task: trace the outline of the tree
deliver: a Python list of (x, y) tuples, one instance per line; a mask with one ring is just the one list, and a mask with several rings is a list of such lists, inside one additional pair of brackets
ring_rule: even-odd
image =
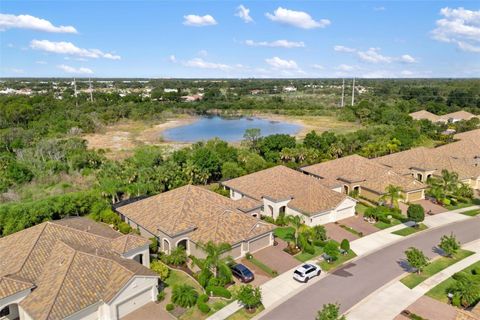
[(324, 253), (331, 257), (333, 259), (331, 260), (336, 260), (338, 256), (339, 253), (338, 244), (331, 240), (329, 241), (328, 241), (324, 247)]
[(171, 265), (176, 266), (184, 265), (186, 263), (187, 259), (187, 255), (185, 250), (186, 249), (180, 246), (171, 251), (170, 255), (165, 256), (163, 261)]
[(411, 267), (415, 268), (417, 272), (417, 273), (421, 273), (424, 267), (428, 265), (428, 259), (421, 250), (418, 249), (413, 247), (410, 247), (405, 253), (407, 260)]
[(288, 216), (288, 222), (293, 226), (295, 230), (294, 234), (294, 238), (292, 239), (294, 242), (296, 247), (298, 247), (298, 240), (300, 228), (301, 228), (304, 222), (301, 216), (295, 215), (296, 216), (290, 215), (292, 216)]
[(253, 286), (249, 284), (250, 285), (245, 285), (240, 288), (237, 294), (237, 299), (244, 305), (246, 309), (251, 310), (261, 305), (262, 298), (261, 291), (259, 287), (253, 287)]
[(156, 260), (153, 260), (150, 264), (150, 269), (158, 274), (161, 280), (164, 281), (168, 278), (170, 271), (170, 270), (165, 264), (160, 261)]
[(444, 235), (441, 238), (440, 243), (438, 247), (442, 249), (447, 256), (451, 257), (455, 254), (456, 254), (459, 248), (460, 248), (460, 244), (456, 239), (455, 235), (451, 232), (450, 236)]
[(244, 140), (243, 142), (245, 146), (246, 146), (253, 151), (259, 152), (258, 151), (258, 143), (261, 137), (261, 130), (258, 128), (248, 128), (250, 129), (246, 129), (243, 136)]
[(348, 252), (350, 249), (350, 244), (348, 240), (349, 239), (343, 239), (340, 245), (341, 249), (342, 249)]
[(410, 204), (407, 210), (407, 215), (410, 220), (413, 221), (417, 224), (422, 221), (423, 221), (425, 216), (424, 212), (424, 208), (420, 205), (418, 204)]
[(171, 301), (177, 305), (184, 308), (188, 308), (194, 306), (197, 300), (198, 296), (198, 295), (197, 291), (192, 286), (184, 284), (180, 284), (182, 285), (175, 286), (172, 291), (172, 294)]
[(229, 282), (232, 278), (232, 274), (228, 263), (232, 261), (232, 259), (230, 256), (222, 257), (223, 254), (231, 250), (231, 246), (227, 243), (223, 243), (217, 244), (211, 241), (204, 244), (201, 243), (197, 245), (206, 253), (205, 259), (200, 259), (201, 268), (210, 270), (217, 279), (220, 275), (224, 277), (225, 282)]
[(401, 194), (402, 189), (398, 186), (390, 185), (386, 188), (386, 193), (380, 198), (383, 200), (389, 200), (390, 204), (390, 207), (394, 208), (398, 208), (398, 201), (404, 197)]
[(340, 308), (339, 304), (334, 304), (330, 303), (328, 304), (324, 304), (322, 308), (322, 310), (318, 311), (317, 315), (315, 319), (318, 320), (346, 320), (346, 316), (340, 315), (339, 307)]

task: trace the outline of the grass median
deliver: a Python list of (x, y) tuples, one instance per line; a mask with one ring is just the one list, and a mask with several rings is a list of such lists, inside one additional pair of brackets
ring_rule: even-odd
[(414, 227), (408, 227), (392, 232), (392, 234), (394, 234), (402, 236), (407, 236), (415, 233), (421, 231), (428, 229), (428, 227), (427, 226), (423, 224), (419, 224), (418, 226)]
[(349, 260), (357, 256), (356, 255), (352, 250), (349, 250), (347, 254), (343, 255), (339, 255), (337, 259), (335, 261), (329, 262), (325, 261), (321, 261), (321, 262), (317, 264), (320, 266), (322, 270), (327, 271), (333, 270)]
[(465, 258), (475, 253), (470, 251), (461, 249), (452, 257), (441, 257), (436, 259), (426, 266), (420, 274), (413, 273), (405, 277), (400, 280), (404, 285), (411, 289), (413, 288), (430, 277)]

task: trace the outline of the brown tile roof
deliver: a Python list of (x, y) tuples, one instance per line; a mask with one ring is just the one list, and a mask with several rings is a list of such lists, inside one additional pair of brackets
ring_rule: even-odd
[(438, 116), (432, 113), (425, 110), (419, 110), (421, 111), (414, 112), (409, 114), (413, 119), (418, 120), (426, 119), (432, 121), (430, 122), (434, 122), (438, 121)]
[(235, 200), (235, 204), (237, 208), (238, 209), (243, 212), (248, 212), (261, 207), (262, 206), (262, 202), (248, 197), (244, 197), (238, 200)]
[(383, 194), (388, 186), (391, 184), (399, 186), (405, 191), (411, 191), (425, 188), (427, 186), (411, 177), (406, 177), (395, 172), (391, 169), (358, 155), (352, 155), (345, 157), (309, 166), (302, 168), (302, 171), (312, 174), (320, 178), (320, 182), (326, 181), (326, 185), (332, 185), (334, 180), (339, 182), (344, 181), (348, 183), (357, 183), (361, 186), (369, 189), (379, 194)]
[(457, 139), (461, 140), (468, 139), (479, 141), (480, 139), (480, 129), (476, 129), (474, 130), (468, 131), (460, 133), (455, 134), (454, 138)]
[[(111, 243), (125, 236), (115, 232), (116, 237), (105, 229), (93, 227), (92, 222), (82, 218), (75, 218), (68, 221), (45, 222), (41, 224), (18, 232), (0, 239), (0, 295), (10, 295), (33, 286), (37, 287), (20, 304), (34, 319), (62, 319), (92, 304), (103, 301), (108, 302), (134, 275), (157, 276), (152, 271), (132, 260), (124, 259), (116, 252)], [(81, 230), (83, 226), (89, 225), (94, 232)]]
[(449, 119), (453, 119), (468, 120), (477, 116), (469, 112), (461, 110), (456, 112), (450, 113), (441, 116), (437, 116), (440, 121), (448, 121)]
[(248, 197), (258, 200), (264, 198), (268, 198), (277, 201), (292, 199), (288, 204), (289, 207), (296, 209), (305, 214), (310, 215), (332, 209), (338, 206), (347, 196), (334, 191), (322, 185), (317, 179), (281, 165), (271, 168), (230, 180), (223, 182), (223, 185), (240, 192)]
[(189, 232), (188, 237), (195, 242), (205, 242), (212, 241), (218, 243), (224, 242), (232, 244), (272, 231), (274, 227), (239, 211), (235, 201), (211, 191), (197, 186), (189, 185), (118, 207), (116, 210), (155, 235), (159, 230), (171, 236), (185, 232)]

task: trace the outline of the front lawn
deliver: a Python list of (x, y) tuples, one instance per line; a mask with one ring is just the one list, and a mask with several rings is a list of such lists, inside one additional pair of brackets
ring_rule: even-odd
[(340, 254), (336, 260), (330, 263), (326, 261), (322, 261), (318, 264), (321, 268), (321, 269), (325, 271), (329, 271), (336, 268), (352, 258), (356, 257), (356, 254), (351, 250), (349, 250), (347, 254), (343, 255)]
[(452, 258), (446, 257), (441, 257), (433, 261), (427, 266), (423, 270), (421, 274), (413, 273), (401, 279), (400, 281), (409, 288), (412, 289), (413, 288), (428, 278), (434, 275), (442, 270), (467, 257), (475, 253), (470, 251), (460, 249)]
[(402, 236), (407, 236), (417, 232), (422, 231), (428, 229), (428, 227), (427, 226), (423, 224), (420, 224), (416, 227), (408, 227), (392, 232), (392, 234), (394, 234)]
[(239, 310), (227, 318), (227, 320), (242, 320), (251, 319), (257, 315), (264, 310), (264, 307), (263, 306), (259, 306), (254, 313), (248, 313), (245, 308), (243, 308)]
[(187, 284), (194, 287), (199, 293), (203, 293), (203, 289), (198, 282), (197, 282), (189, 276), (184, 273), (185, 272), (174, 270), (175, 269), (170, 269), (170, 273), (168, 277), (164, 282), (170, 287), (172, 288), (177, 285), (183, 284)]
[(357, 213), (362, 214), (366, 213), (365, 212), (368, 208), (367, 206), (359, 202), (357, 203), (355, 208)]
[(471, 210), (460, 213), (468, 216), (472, 216), (472, 217), (477, 215), (480, 214), (480, 209), (473, 209), (475, 210)]
[(293, 235), (295, 233), (295, 229), (292, 227), (279, 227), (274, 230), (274, 235), (279, 238), (283, 240), (287, 241), (289, 233)]
[[(446, 303), (450, 302), (447, 296), (448, 293), (448, 289), (454, 285), (456, 281), (451, 277), (450, 277), (436, 286), (426, 293), (426, 295), (437, 300)], [(480, 268), (480, 261), (479, 261), (464, 269), (460, 272), (471, 274), (472, 270), (479, 268)]]
[(321, 247), (314, 246), (315, 250), (315, 253), (313, 254), (305, 253), (307, 252), (303, 251), (300, 253), (294, 256), (296, 259), (302, 262), (305, 262), (319, 256), (323, 253), (323, 248)]
[(466, 202), (458, 202), (457, 204), (453, 205), (446, 205), (445, 207), (449, 210), (454, 210), (464, 208), (475, 205), (480, 205), (480, 199), (468, 199), (468, 201)]
[(381, 221), (376, 222), (374, 225), (376, 227), (383, 230), (384, 229), (386, 229), (392, 227), (401, 223), (402, 222), (396, 219), (391, 219), (391, 223), (388, 223)]

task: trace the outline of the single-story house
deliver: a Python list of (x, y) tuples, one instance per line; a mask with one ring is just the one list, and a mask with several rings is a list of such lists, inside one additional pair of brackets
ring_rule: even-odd
[(215, 243), (228, 243), (233, 247), (228, 254), (236, 259), (243, 256), (248, 252), (252, 253), (273, 244), (273, 226), (239, 210), (236, 202), (219, 194), (201, 187), (188, 185), (173, 190), (126, 204), (119, 204), (115, 208), (123, 220), (131, 226), (138, 229), (141, 235), (148, 238), (157, 237), (162, 252), (169, 253), (173, 249), (180, 246), (184, 247), (189, 255), (193, 255), (201, 258), (205, 255), (201, 248), (201, 244), (211, 241)]
[(358, 192), (358, 195), (377, 202), (384, 194), (389, 185), (394, 185), (401, 188), (403, 197), (406, 202), (424, 199), (425, 195), (424, 191), (427, 186), (423, 183), (414, 179), (413, 177), (400, 175), (393, 170), (364, 157), (357, 155), (352, 155), (337, 159), (300, 168), (302, 171), (317, 178), (321, 183), (335, 191), (343, 193), (348, 195), (352, 192)]
[(0, 239), (0, 319), (40, 320), (55, 319), (119, 319), (147, 303), (156, 299), (159, 277), (149, 269), (149, 241), (137, 235), (123, 235), (107, 226), (85, 218), (77, 217), (43, 223), (4, 237)]
[[(267, 169), (223, 182), (224, 187), (230, 190), (230, 198), (243, 205), (244, 211), (253, 214), (259, 214), (276, 218), (282, 213), (289, 215), (301, 215), (306, 225), (313, 226), (337, 221), (355, 215), (356, 201), (344, 194), (333, 191), (323, 185), (317, 179), (281, 165)], [(247, 204), (252, 204), (252, 208), (248, 209)]]
[(446, 123), (453, 123), (464, 120), (469, 120), (476, 117), (478, 117), (469, 112), (463, 110), (439, 116), (425, 110), (422, 110), (408, 114), (415, 120), (421, 120), (425, 119), (435, 123), (437, 122)]

